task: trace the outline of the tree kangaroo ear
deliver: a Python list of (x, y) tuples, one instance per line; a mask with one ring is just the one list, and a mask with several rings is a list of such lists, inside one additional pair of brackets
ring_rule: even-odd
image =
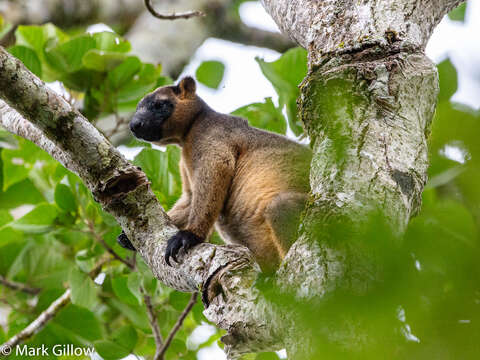
[(178, 85), (178, 86), (180, 90), (180, 98), (185, 99), (192, 99), (195, 97), (196, 87), (196, 83), (195, 81), (192, 77), (188, 76), (182, 79)]

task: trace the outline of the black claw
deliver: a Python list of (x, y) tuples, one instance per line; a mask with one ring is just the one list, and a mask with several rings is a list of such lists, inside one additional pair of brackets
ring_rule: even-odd
[(177, 256), (182, 247), (185, 252), (197, 244), (203, 242), (202, 238), (187, 230), (181, 230), (171, 237), (168, 241), (166, 250), (165, 255), (165, 262), (171, 267), (170, 257), (176, 262), (178, 263)]
[(121, 247), (132, 251), (136, 251), (135, 247), (132, 244), (124, 232), (122, 231), (120, 235), (117, 237), (117, 241)]

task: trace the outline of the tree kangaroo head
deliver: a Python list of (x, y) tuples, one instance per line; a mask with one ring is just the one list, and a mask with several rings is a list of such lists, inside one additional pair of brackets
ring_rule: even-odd
[(165, 86), (157, 89), (143, 98), (139, 103), (135, 113), (130, 123), (130, 128), (135, 137), (148, 141), (157, 143), (162, 145), (174, 143), (180, 143), (190, 128), (196, 117), (203, 108), (204, 104), (202, 100), (196, 95), (196, 84), (194, 79), (190, 77), (185, 77), (175, 86)]

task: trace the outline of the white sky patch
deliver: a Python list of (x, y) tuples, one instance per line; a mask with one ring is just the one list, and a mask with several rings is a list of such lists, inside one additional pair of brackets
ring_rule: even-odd
[(282, 359), (287, 359), (287, 354), (286, 349), (282, 349), (282, 350), (276, 352), (278, 356)]
[(401, 305), (397, 309), (397, 318), (403, 323), (404, 323), (401, 329), (402, 333), (405, 337), (407, 340), (419, 343), (420, 339), (413, 334), (411, 330), (410, 325), (406, 323), (406, 318), (405, 311)]
[(225, 113), (229, 113), (242, 106), (257, 102), (263, 102), (264, 98), (270, 97), (276, 102), (278, 97), (270, 82), (264, 77), (257, 62), (255, 61), (255, 57), (260, 57), (267, 61), (273, 61), (278, 59), (280, 54), (272, 50), (250, 46), (241, 45), (219, 39), (209, 38), (204, 43), (196, 52), (191, 61), (184, 70), (182, 75), (195, 75), (195, 71), (201, 63), (206, 60), (217, 60), (222, 62), (226, 65), (224, 77), (220, 85), (218, 90), (211, 89), (198, 82), (197, 91), (198, 95), (208, 103), (214, 110)]
[(453, 101), (460, 102), (478, 109), (480, 106), (480, 72), (478, 66), (480, 62), (480, 43), (478, 40), (478, 34), (480, 34), (480, 23), (478, 19), (480, 16), (480, 1), (468, 1), (465, 23), (452, 21), (446, 16), (442, 21), (435, 29), (427, 45), (426, 52), (429, 57), (438, 64), (448, 56), (457, 69), (459, 85), (458, 90), (452, 98)]
[(421, 271), (421, 263), (417, 260), (415, 260), (415, 266), (418, 271)]
[(468, 153), (464, 150), (458, 146), (454, 145), (445, 145), (445, 147), (439, 151), (442, 156), (444, 156), (449, 159), (457, 162), (461, 164), (464, 164), (468, 157)]
[(96, 278), (95, 277), (94, 282), (98, 285), (102, 285), (106, 277), (106, 274), (102, 272), (103, 273), (98, 274)]
[(87, 28), (86, 31), (87, 32), (91, 34), (102, 32), (114, 32), (112, 28), (107, 25), (103, 23), (98, 23), (93, 25), (92, 25)]
[(201, 344), (205, 342), (213, 335), (217, 332), (217, 330), (214, 325), (210, 325), (206, 323), (202, 323), (200, 326), (196, 327), (190, 335), (187, 340), (187, 347), (190, 349), (195, 349)]
[(227, 360), (227, 358), (225, 354), (222, 349), (218, 346), (217, 342), (215, 342), (212, 346), (200, 349), (197, 354), (197, 359), (200, 360)]
[(128, 147), (124, 145), (121, 145), (117, 147), (117, 150), (128, 160), (132, 160), (144, 149), (141, 147)]
[(53, 81), (55, 82), (46, 83), (47, 87), (54, 91), (65, 98), (69, 96), (69, 94), (63, 85), (62, 82), (58, 81)]
[(16, 220), (22, 217), (28, 213), (32, 210), (33, 210), (35, 206), (30, 204), (23, 204), (25, 205), (21, 205), (18, 207), (10, 210), (10, 213), (14, 219), (15, 220)]
[(249, 26), (258, 28), (269, 31), (276, 32), (280, 32), (278, 27), (274, 21), (266, 11), (263, 7), (260, 2), (245, 2), (240, 6), (239, 10), (240, 16), (243, 22)]

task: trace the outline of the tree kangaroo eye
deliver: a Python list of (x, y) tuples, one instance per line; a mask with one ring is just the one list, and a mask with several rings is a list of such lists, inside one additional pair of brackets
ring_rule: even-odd
[(167, 110), (173, 107), (170, 101), (166, 100), (162, 100), (160, 101), (156, 101), (153, 105), (154, 110), (157, 110), (162, 111)]

